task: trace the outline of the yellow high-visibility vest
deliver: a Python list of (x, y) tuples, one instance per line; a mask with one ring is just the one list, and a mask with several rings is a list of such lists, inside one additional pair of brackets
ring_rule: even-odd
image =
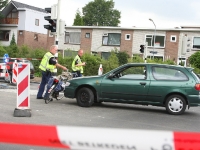
[(75, 64), (76, 60), (78, 60), (78, 64), (81, 64), (82, 63), (80, 57), (77, 55), (74, 59), (72, 63), (72, 70), (75, 71), (80, 71), (80, 73), (83, 73), (83, 66), (76, 66)]
[(50, 72), (54, 72), (53, 71), (56, 66), (54, 65), (50, 65), (49, 62), (50, 58), (54, 57), (54, 55), (53, 55), (49, 52), (47, 52), (42, 59), (42, 60), (39, 67), (41, 70), (45, 71), (49, 70)]

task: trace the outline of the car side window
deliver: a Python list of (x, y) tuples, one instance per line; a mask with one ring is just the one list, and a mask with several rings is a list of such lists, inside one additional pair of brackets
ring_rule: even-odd
[(161, 67), (152, 67), (152, 72), (154, 79), (159, 80), (173, 80), (184, 81), (188, 80), (188, 78), (184, 73), (179, 70), (171, 68)]
[(142, 80), (146, 79), (146, 67), (144, 66), (130, 66), (132, 67), (125, 68), (120, 71), (115, 73), (115, 77), (122, 79), (144, 79)]

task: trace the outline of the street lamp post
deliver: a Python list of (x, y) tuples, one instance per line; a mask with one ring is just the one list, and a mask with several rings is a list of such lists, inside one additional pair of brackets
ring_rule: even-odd
[(153, 53), (153, 60), (154, 58), (155, 47), (155, 43), (156, 33), (156, 26), (153, 20), (151, 18), (148, 20), (152, 21), (155, 27), (154, 34), (154, 40)]

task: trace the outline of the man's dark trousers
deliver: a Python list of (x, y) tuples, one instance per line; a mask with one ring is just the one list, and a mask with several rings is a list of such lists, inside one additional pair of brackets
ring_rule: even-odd
[(48, 83), (49, 79), (51, 76), (51, 72), (47, 71), (48, 72), (42, 71), (42, 79), (39, 89), (37, 96), (37, 98), (39, 98), (43, 97), (44, 90), (47, 83)]

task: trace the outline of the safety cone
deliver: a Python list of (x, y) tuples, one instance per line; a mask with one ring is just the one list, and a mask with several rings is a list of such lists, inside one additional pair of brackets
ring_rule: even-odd
[(98, 70), (98, 75), (102, 75), (103, 74), (103, 70), (102, 65), (101, 63)]

